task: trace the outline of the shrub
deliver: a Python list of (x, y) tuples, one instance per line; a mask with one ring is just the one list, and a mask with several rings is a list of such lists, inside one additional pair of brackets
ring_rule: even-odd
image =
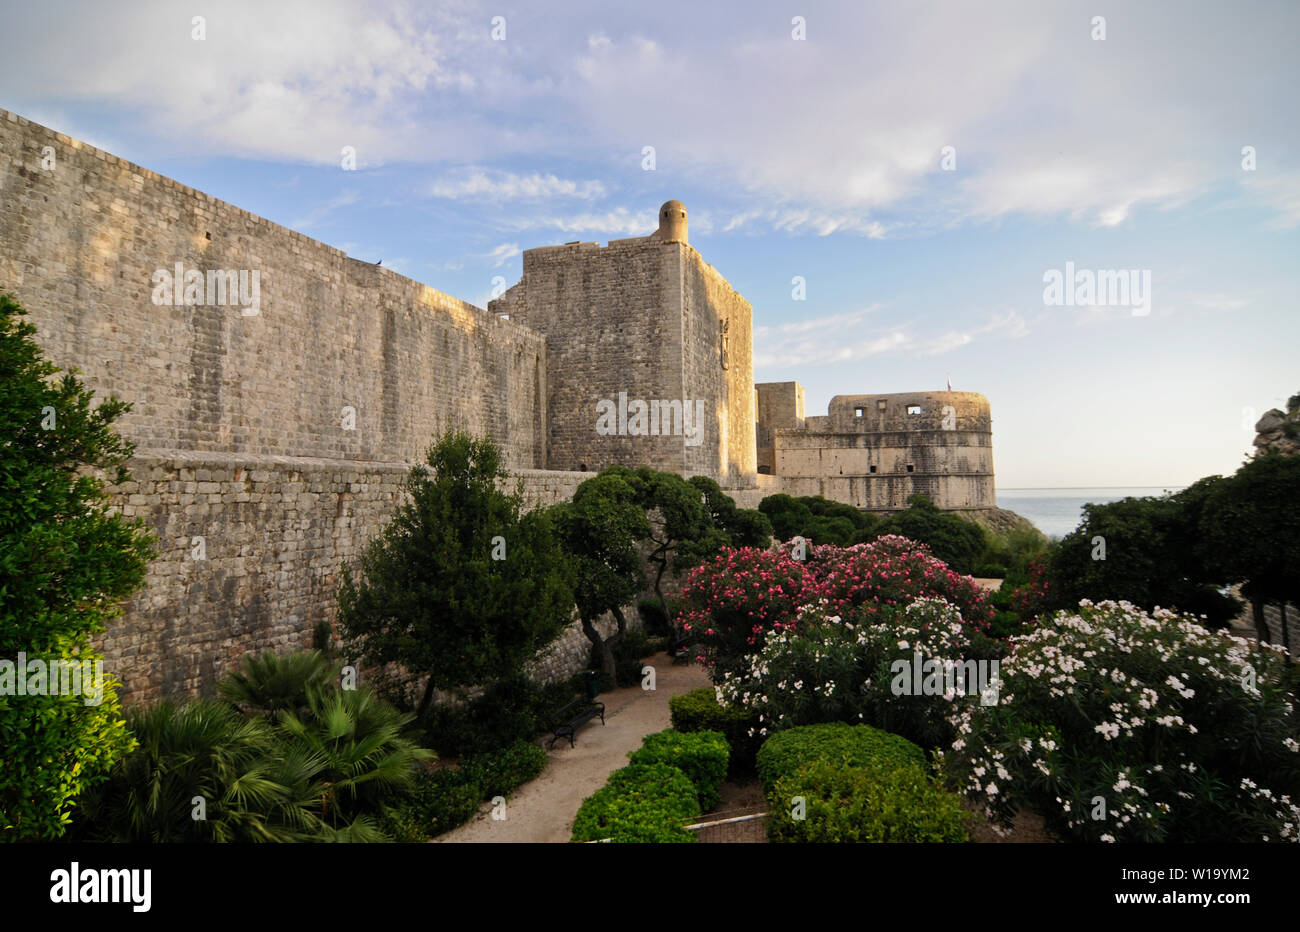
[[(615, 642), (611, 648), (615, 663), (615, 677), (613, 683), (602, 677), (602, 689), (640, 685), (642, 676), (643, 660), (654, 652), (650, 639), (642, 630), (629, 628), (621, 639)], [(589, 669), (600, 670), (602, 657), (601, 649), (592, 644), (589, 660)]]
[(219, 691), (224, 699), (248, 713), (265, 715), (273, 722), (278, 721), (283, 712), (290, 711), (302, 714), (309, 708), (309, 694), (338, 685), (339, 669), (318, 650), (300, 651), (283, 654), (268, 649), (260, 654), (248, 654), (243, 660), (239, 671), (226, 677), (219, 685)]
[(808, 590), (827, 600), (829, 609), (837, 612), (858, 606), (868, 616), (889, 606), (905, 607), (922, 598), (941, 598), (958, 608), (964, 626), (985, 631), (994, 616), (985, 591), (969, 577), (958, 574), (932, 555), (926, 545), (903, 537), (888, 535), (869, 543), (846, 548), (815, 547), (809, 552), (808, 569), (813, 579)]
[[(946, 661), (983, 662), (983, 666), (962, 666), (960, 682), (955, 668), (950, 687), (968, 690), (986, 688), (997, 669), (967, 638), (956, 609), (942, 600), (920, 600), (903, 609), (890, 605), (863, 621), (861, 609), (848, 616), (830, 615), (822, 604), (805, 608), (796, 627), (770, 634), (762, 650), (750, 659), (748, 669), (726, 679), (719, 688), (722, 702), (748, 710), (756, 718), (759, 736), (790, 727), (829, 722), (865, 723), (892, 732), (928, 747), (947, 743), (954, 737), (949, 719), (951, 698), (943, 695), (950, 685), (943, 665)], [(920, 654), (922, 683), (911, 683)]]
[[(767, 823), (768, 840), (780, 843), (873, 843), (964, 842), (969, 840), (969, 815), (962, 807), (960, 797), (945, 790), (917, 767), (851, 767), (824, 761), (813, 761), (778, 779), (769, 794), (770, 812)], [(791, 800), (797, 796), (803, 797), (805, 807), (802, 820), (792, 819)]]
[(797, 609), (807, 598), (808, 577), (803, 565), (784, 553), (745, 549), (725, 550), (714, 559), (692, 571), (683, 590), (685, 610), (682, 616), (683, 629), (695, 636), (703, 651), (704, 659), (716, 684), (728, 670), (735, 669), (762, 641), (762, 636), (769, 630), (777, 630), (794, 621)]
[(702, 810), (709, 810), (715, 807), (720, 799), (719, 789), (728, 771), (729, 747), (723, 734), (715, 731), (702, 731), (682, 733), (669, 730), (644, 736), (642, 748), (630, 754), (631, 764), (667, 764), (678, 768), (692, 780)]
[(928, 766), (924, 752), (918, 746), (903, 738), (866, 725), (850, 725), (839, 722), (791, 728), (774, 734), (765, 741), (758, 754), (757, 763), (759, 776), (765, 791), (771, 792), (780, 780), (797, 776), (801, 768), (810, 763), (826, 763), (851, 767), (868, 767), (878, 772), (902, 768), (926, 774)]
[(482, 695), (466, 703), (433, 705), (430, 710), (425, 727), (426, 742), (444, 755), (454, 757), (480, 755), (507, 747), (519, 741), (530, 741), (548, 728), (550, 715), (572, 699), (578, 688), (571, 682), (541, 685), (523, 675), (519, 674), (498, 681), (487, 688)]
[(669, 703), (671, 722), (677, 732), (717, 732), (723, 734), (729, 746), (729, 774), (735, 776), (752, 771), (757, 751), (764, 738), (757, 733), (757, 717), (742, 707), (723, 705), (718, 702), (716, 688), (702, 687), (683, 694), (671, 697)]
[(698, 819), (701, 812), (694, 785), (680, 769), (663, 764), (632, 764), (613, 773), (605, 786), (583, 802), (575, 818), (572, 839), (576, 842), (610, 839), (615, 842), (663, 843), (668, 842), (695, 842), (695, 836), (682, 828)]
[[(274, 742), (270, 727), (262, 719), (246, 719), (228, 704), (203, 699), (180, 704), (164, 700), (152, 706), (129, 710), (126, 723), (139, 742), (134, 751), (115, 766), (107, 781), (83, 794), (78, 803), (82, 813), (72, 829), (75, 840), (110, 842), (232, 842), (309, 840), (321, 831), (316, 802), (305, 794), (295, 797), (269, 774)], [(194, 819), (195, 797), (203, 799), (204, 819)]]
[(978, 565), (974, 570), (972, 575), (979, 578), (998, 579), (1006, 578), (1007, 570), (1004, 566), (986, 563)]
[[(0, 832), (5, 840), (51, 840), (64, 835), (77, 794), (102, 781), (134, 744), (124, 724), (113, 678), (102, 675), (102, 658), (91, 642), (119, 612), (120, 605), (142, 586), (153, 549), (153, 538), (142, 519), (126, 519), (111, 510), (104, 479), (121, 483), (130, 478), (124, 467), (134, 448), (117, 434), (114, 424), (131, 406), (111, 396), (93, 407), (93, 394), (70, 372), (55, 380), (58, 369), (45, 359), (25, 311), (10, 295), (0, 293), (0, 655), (8, 669), (0, 701), (0, 745), (5, 763), (0, 769)], [(41, 661), (79, 675), (57, 695), (15, 694), (13, 678), (34, 675), (16, 664), (21, 652), (30, 664)]]
[(415, 716), (401, 712), (377, 697), (369, 687), (309, 691), (306, 712), (284, 711), (273, 727), (275, 764), (270, 768), (271, 777), (289, 788), (293, 797), (320, 800), (320, 818), (327, 828), (326, 838), (332, 833), (348, 840), (385, 840), (375, 823), (398, 795), (412, 784), (418, 764), (435, 756), (432, 752), (417, 745), (406, 733)]
[(638, 601), (637, 609), (642, 621), (643, 630), (653, 635), (664, 636), (671, 634), (671, 625), (670, 610), (663, 605), (658, 598), (643, 598)]
[[(1206, 842), (1296, 840), (1300, 817), (1300, 724), (1294, 704), (1295, 674), (1281, 650), (1204, 628), (1190, 618), (1162, 610), (1148, 614), (1128, 603), (1081, 602), (1076, 612), (1060, 612), (1017, 640), (1001, 668), (1002, 692), (998, 705), (985, 706), (961, 700), (952, 711), (957, 731), (947, 769), (962, 776), (967, 794), (984, 804), (989, 815), (1005, 824), (1022, 805), (1035, 808), (1058, 835), (1080, 841)], [(1099, 797), (1104, 803), (1104, 818), (1094, 819)]]
[(545, 768), (548, 758), (544, 749), (530, 742), (518, 741), (511, 746), (471, 758), (464, 765), (472, 780), (479, 785), (484, 798), (507, 795), (515, 789), (539, 776)]
[(390, 817), (392, 826), (403, 831), (403, 836), (399, 840), (415, 841), (439, 835), (468, 821), (477, 811), (484, 792), (469, 771), (445, 768), (437, 770), (420, 770), (415, 777), (413, 786), (397, 801), (396, 810)]

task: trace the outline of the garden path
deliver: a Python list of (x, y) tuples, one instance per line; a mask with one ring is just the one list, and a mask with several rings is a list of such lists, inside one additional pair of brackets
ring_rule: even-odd
[(555, 742), (546, 768), (538, 778), (519, 788), (507, 801), (505, 820), (493, 820), (491, 806), (486, 802), (472, 821), (436, 838), (433, 842), (544, 843), (564, 843), (570, 840), (573, 820), (582, 801), (604, 785), (610, 773), (627, 764), (627, 753), (640, 747), (643, 736), (671, 727), (668, 698), (710, 684), (706, 675), (697, 664), (676, 664), (663, 652), (646, 661), (656, 672), (656, 690), (650, 691), (637, 686), (609, 691), (599, 698), (606, 704), (605, 727), (598, 718), (577, 730), (576, 747), (571, 749), (566, 738)]

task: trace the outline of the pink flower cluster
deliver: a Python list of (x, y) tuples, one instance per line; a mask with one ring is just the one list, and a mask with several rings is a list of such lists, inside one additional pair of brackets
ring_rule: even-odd
[(872, 542), (844, 548), (828, 545), (812, 547), (806, 561), (794, 560), (789, 544), (771, 552), (752, 548), (723, 550), (715, 559), (692, 570), (684, 589), (683, 627), (703, 645), (705, 664), (731, 666), (760, 649), (769, 631), (783, 631), (796, 626), (800, 607), (825, 600), (828, 613), (851, 612), (868, 620), (886, 606), (903, 608), (920, 598), (942, 598), (959, 608), (967, 628), (984, 631), (992, 620), (993, 610), (978, 585), (969, 577), (960, 576), (931, 554), (925, 545), (897, 536), (886, 536)]

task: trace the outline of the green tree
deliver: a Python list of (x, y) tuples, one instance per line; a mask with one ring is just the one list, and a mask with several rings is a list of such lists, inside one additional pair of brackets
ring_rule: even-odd
[[(692, 476), (688, 481), (703, 494), (705, 506), (715, 527), (721, 530), (727, 537), (726, 546), (734, 548), (753, 547), (766, 550), (772, 544), (773, 528), (767, 517), (759, 510), (739, 508), (731, 497), (724, 492), (716, 481), (706, 476)], [(711, 554), (692, 555), (697, 563)]]
[[(131, 406), (111, 397), (92, 409), (93, 394), (69, 371), (60, 380), (34, 340), (35, 328), (23, 319), (26, 312), (10, 294), (0, 294), (0, 659), (13, 663), (21, 651), (28, 659), (61, 660), (103, 665), (91, 642), (120, 611), (120, 602), (141, 588), (153, 549), (152, 536), (141, 521), (128, 521), (110, 510), (105, 480), (121, 482), (129, 478), (124, 465), (134, 449), (112, 426)], [(5, 762), (0, 771), (0, 831), (5, 839), (49, 839), (64, 835), (74, 801), (81, 791), (104, 779), (114, 762), (132, 748), (111, 677), (105, 677), (99, 695), (15, 695), (13, 678), (22, 674), (15, 666), (6, 684), (0, 671), (0, 742)]]
[(784, 542), (798, 535), (816, 544), (846, 546), (874, 539), (879, 533), (880, 518), (855, 507), (818, 496), (803, 496), (798, 498), (782, 493), (764, 497), (759, 506), (760, 512), (769, 519), (776, 537)]
[[(1206, 564), (1220, 568), (1227, 581), (1244, 583), (1242, 592), (1250, 599), (1259, 637), (1269, 641), (1270, 633), (1262, 609), (1266, 602), (1294, 603), (1300, 601), (1300, 497), (1300, 457), (1271, 453), (1249, 460), (1230, 478), (1217, 483), (1205, 493), (1200, 518), (1200, 559)], [(1283, 620), (1283, 641), (1289, 649), (1289, 633)]]
[(496, 445), (453, 430), (430, 447), (426, 466), (413, 467), (405, 487), (409, 498), (362, 556), (358, 576), (345, 566), (339, 592), (339, 625), (352, 654), (375, 667), (394, 663), (427, 681), (415, 708), (418, 719), (424, 720), (436, 689), (458, 690), (510, 675), (556, 638), (573, 616), (572, 576), (546, 511), (523, 512), (521, 493), (504, 493), (498, 485), (507, 478)]
[(657, 471), (647, 467), (632, 469), (622, 466), (611, 466), (600, 474), (618, 476), (633, 489), (636, 503), (646, 514), (645, 535), (640, 539), (646, 546), (645, 559), (653, 575), (652, 588), (663, 606), (662, 580), (669, 571), (678, 572), (717, 552), (729, 542), (729, 535), (714, 524), (702, 490), (677, 474)]
[(971, 573), (986, 544), (984, 532), (979, 526), (953, 513), (940, 511), (925, 495), (917, 493), (908, 498), (908, 508), (889, 517), (875, 529), (875, 535), (897, 534), (929, 545), (935, 557), (945, 562), (955, 571), (965, 574)]
[(796, 536), (807, 536), (802, 533), (813, 520), (813, 514), (806, 504), (785, 493), (778, 493), (764, 498), (759, 505), (759, 511), (769, 519), (776, 537), (784, 542)]
[(1203, 546), (1203, 513), (1225, 480), (1210, 476), (1175, 495), (1126, 498), (1116, 502), (1084, 505), (1084, 522), (1060, 542), (1051, 555), (1049, 588), (1051, 608), (1075, 608), (1081, 599), (1128, 601), (1149, 611), (1158, 606), (1204, 615), (1211, 625), (1223, 625), (1239, 611), (1240, 603), (1217, 592), (1217, 585), (1233, 581), (1219, 555)]
[[(645, 585), (642, 557), (636, 543), (650, 535), (649, 519), (625, 473), (607, 470), (581, 483), (570, 502), (558, 505), (550, 510), (575, 574), (574, 596), (584, 633), (600, 653), (602, 669), (612, 679), (617, 673), (612, 648), (626, 635), (627, 623), (622, 607), (632, 601)], [(616, 631), (607, 639), (603, 638), (594, 623), (607, 611), (615, 617)]]

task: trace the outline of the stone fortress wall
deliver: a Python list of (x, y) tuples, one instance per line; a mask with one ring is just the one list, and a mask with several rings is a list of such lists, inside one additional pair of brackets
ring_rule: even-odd
[[(838, 397), (828, 418), (802, 418), (802, 389), (753, 385), (751, 305), (688, 243), (685, 207), (672, 200), (661, 208), (659, 228), (647, 237), (525, 251), (522, 280), (486, 311), (0, 109), (0, 285), (25, 305), (48, 357), (59, 367), (77, 367), (89, 388), (133, 403), (120, 428), (137, 446), (131, 481), (112, 490), (115, 507), (150, 524), (160, 541), (144, 588), (99, 643), (131, 701), (208, 692), (250, 650), (308, 647), (317, 626), (334, 622), (337, 578), (394, 511), (409, 464), (420, 461), (430, 440), (452, 426), (495, 440), (530, 506), (567, 500), (582, 480), (613, 462), (712, 476), (745, 508), (782, 489), (878, 508), (927, 490), (941, 507), (978, 508), (987, 465), (987, 503), (993, 504), (987, 403), (961, 402), (960, 429), (948, 435), (911, 431), (915, 420), (873, 433), (841, 420)], [(703, 401), (705, 416), (699, 445), (678, 436), (601, 435), (596, 429), (598, 401)], [(156, 303), (159, 269), (174, 273), (184, 272), (242, 271), (259, 283), (255, 308), (227, 293), (227, 304)], [(548, 679), (584, 666), (587, 648), (576, 625), (535, 669)], [(868, 460), (893, 466), (910, 456), (922, 470), (886, 485), (849, 472)]]
[(802, 387), (795, 382), (758, 384), (760, 463), (778, 479), (783, 492), (793, 495), (819, 495), (876, 513), (904, 509), (911, 494), (922, 493), (943, 509), (977, 510), (996, 507), (990, 407), (984, 395), (962, 391), (834, 396), (825, 416), (804, 417)]
[[(617, 464), (712, 476), (727, 488), (754, 488), (755, 464), (752, 351), (752, 308), (688, 242), (686, 210), (675, 201), (661, 207), (660, 228), (650, 236), (611, 241), (607, 246), (581, 242), (524, 251), (522, 280), (488, 305), (490, 310), (545, 334), (549, 356), (547, 462), (551, 468), (595, 471)], [(598, 411), (602, 402), (619, 406), (617, 434), (597, 433)], [(639, 402), (651, 409), (644, 432), (622, 410)], [(669, 402), (681, 404), (681, 415), (665, 406)], [(687, 427), (702, 432), (692, 437), (683, 433)]]
[[(47, 356), (61, 367), (77, 367), (98, 396), (116, 395), (135, 405), (120, 427), (137, 445), (132, 481), (114, 490), (114, 502), (125, 515), (145, 518), (160, 539), (145, 587), (101, 641), (108, 670), (122, 677), (126, 698), (205, 692), (249, 650), (308, 646), (317, 623), (332, 621), (338, 572), (380, 528), (396, 503), (407, 470), (439, 432), (454, 425), (495, 439), (534, 503), (567, 499), (583, 476), (545, 471), (546, 339), (536, 332), (203, 194), (11, 113), (0, 111), (0, 286), (23, 302)], [(259, 271), (260, 307), (154, 304), (154, 271), (184, 269)], [(48, 146), (54, 152), (54, 168), (41, 167)]]

